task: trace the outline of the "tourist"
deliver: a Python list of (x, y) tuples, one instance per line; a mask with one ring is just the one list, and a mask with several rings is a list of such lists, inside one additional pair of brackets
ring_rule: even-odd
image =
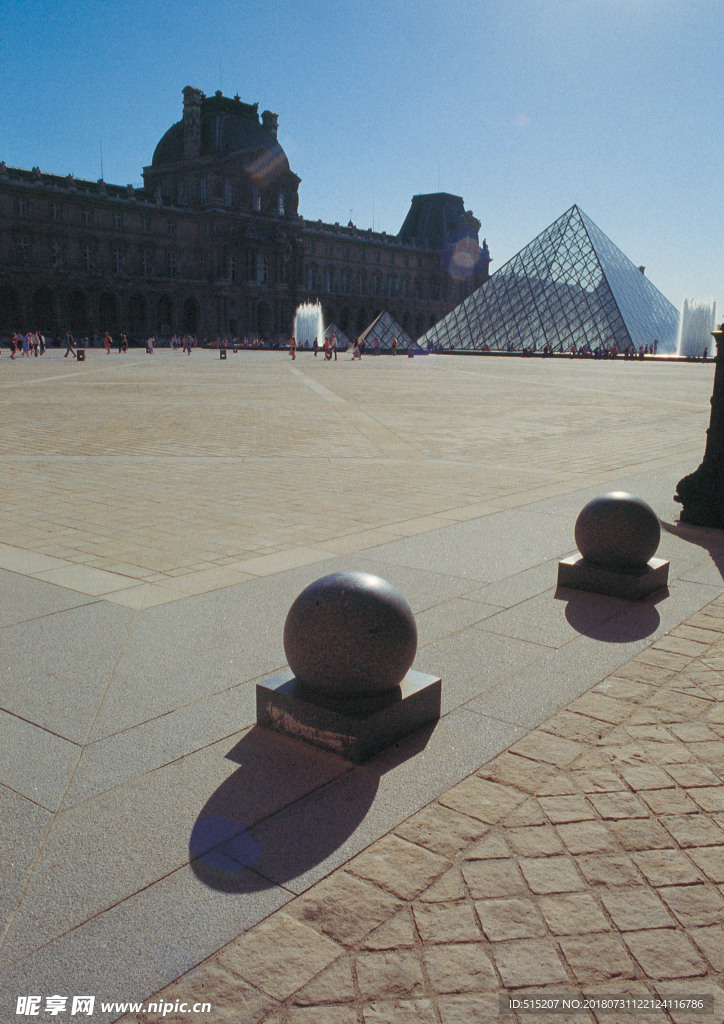
[(24, 335), (21, 335), (22, 343), (23, 357), (30, 357), (30, 332), (28, 332)]
[(66, 352), (64, 358), (66, 358), (70, 353), (74, 358), (78, 358), (75, 351), (75, 342), (70, 332), (68, 330), (65, 337)]
[(375, 355), (379, 355), (379, 339), (376, 335), (373, 342), (374, 352)]
[(318, 339), (315, 335), (313, 350), (314, 348), (314, 354), (315, 358), (316, 358), (319, 348)]
[(653, 347), (653, 353), (655, 357), (657, 355), (658, 345), (658, 340), (654, 338)]
[(40, 351), (39, 352), (40, 356), (44, 355), (46, 346), (45, 341), (44, 335), (40, 332), (38, 336), (39, 338), (39, 347)]
[(329, 338), (325, 336), (324, 341), (324, 353), (325, 361), (331, 361), (331, 355)]
[(392, 352), (393, 356), (396, 356), (397, 352), (398, 343), (398, 339), (395, 335), (392, 340)]
[(359, 359), (361, 358), (360, 351), (360, 339), (355, 337), (353, 348), (352, 360)]
[(14, 361), (18, 348), (18, 336), (16, 332), (13, 332), (10, 339), (11, 357)]
[(331, 349), (333, 356), (334, 361), (338, 360), (337, 359), (337, 341), (336, 334), (332, 332), (331, 339)]
[(289, 342), (289, 350), (292, 360), (296, 360), (296, 351), (297, 345), (295, 335), (291, 335)]

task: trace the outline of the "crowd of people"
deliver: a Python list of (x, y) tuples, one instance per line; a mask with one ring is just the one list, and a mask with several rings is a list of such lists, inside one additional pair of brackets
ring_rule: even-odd
[(14, 360), (18, 354), (21, 357), (38, 357), (44, 355), (46, 348), (46, 343), (45, 338), (41, 332), (37, 331), (29, 331), (24, 334), (20, 334), (13, 332), (10, 339), (10, 358)]
[[(337, 360), (337, 353), (339, 349), (336, 334), (332, 333), (329, 337), (325, 336), (321, 346), (318, 338), (315, 338), (312, 348), (315, 357), (322, 352), (326, 361), (332, 361)], [(366, 348), (366, 339), (362, 336), (354, 339), (352, 346), (352, 360), (361, 360)], [(289, 340), (288, 349), (292, 359), (296, 359), (296, 354), (298, 347), (296, 338), (292, 335)], [(379, 337), (375, 336), (372, 341), (372, 351), (376, 356), (381, 353)], [(394, 357), (397, 353), (399, 342), (398, 337), (393, 337), (391, 344), (391, 352)], [(306, 350), (309, 346), (306, 341), (301, 347)]]

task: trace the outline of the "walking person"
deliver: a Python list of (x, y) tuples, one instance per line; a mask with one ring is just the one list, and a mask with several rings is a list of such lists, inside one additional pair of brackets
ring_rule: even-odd
[(337, 341), (336, 334), (332, 332), (331, 339), (331, 349), (333, 356), (334, 361), (337, 361)]
[(397, 352), (398, 343), (398, 339), (395, 335), (392, 340), (392, 352), (393, 356), (396, 356)]
[(11, 357), (14, 361), (18, 348), (18, 336), (16, 332), (13, 332), (10, 339)]
[(75, 342), (70, 332), (68, 330), (65, 337), (66, 350), (64, 358), (67, 358), (70, 353), (77, 360), (77, 356), (75, 350)]
[(292, 361), (296, 359), (296, 351), (297, 345), (295, 335), (291, 335), (289, 342), (289, 349)]
[(106, 331), (104, 335), (104, 340), (103, 344), (107, 355), (110, 356), (111, 351), (112, 339), (109, 333)]

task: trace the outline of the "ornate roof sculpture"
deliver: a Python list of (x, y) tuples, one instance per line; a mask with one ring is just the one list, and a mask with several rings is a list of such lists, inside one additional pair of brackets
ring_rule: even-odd
[(679, 318), (675, 307), (646, 279), (642, 268), (636, 267), (575, 204), (436, 324), (419, 341), (419, 345), (464, 350), (540, 349), (549, 344), (554, 351), (568, 351), (572, 345), (623, 349), (658, 344), (658, 352), (674, 352)]

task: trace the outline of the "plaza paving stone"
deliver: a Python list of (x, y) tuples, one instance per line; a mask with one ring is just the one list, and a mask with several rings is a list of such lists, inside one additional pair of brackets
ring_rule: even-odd
[[(81, 366), (52, 351), (41, 360), (1, 360), (0, 381), (7, 411), (0, 446), (6, 531), (0, 549), (0, 586), (7, 597), (0, 620), (0, 723), (6, 755), (0, 777), (3, 809), (3, 1012), (11, 1020), (20, 994), (96, 994), (99, 1000), (211, 1001), (210, 1021), (262, 1024), (632, 1020), (594, 1007), (555, 1016), (500, 1012), (499, 997), (544, 991), (582, 995), (712, 996), (711, 1012), (658, 1011), (642, 1019), (712, 1023), (724, 1019), (721, 948), (724, 940), (724, 652), (724, 536), (677, 526), (674, 483), (699, 462), (708, 413), (710, 366), (442, 358), (341, 360), (335, 365), (272, 353), (242, 353), (222, 362), (209, 353), (114, 356), (92, 351)], [(317, 576), (344, 568), (368, 569), (388, 578), (407, 594), (421, 625), (416, 667), (443, 675), (444, 709), (441, 721), (359, 767), (254, 727), (254, 680), (284, 665), (281, 624), (293, 597)], [(555, 590), (557, 559), (572, 552), (575, 515), (590, 497), (609, 489), (630, 489), (652, 504), (664, 525), (660, 553), (672, 560), (669, 591), (642, 605)], [(127, 1021), (196, 1019), (174, 1012), (132, 1014)]]

